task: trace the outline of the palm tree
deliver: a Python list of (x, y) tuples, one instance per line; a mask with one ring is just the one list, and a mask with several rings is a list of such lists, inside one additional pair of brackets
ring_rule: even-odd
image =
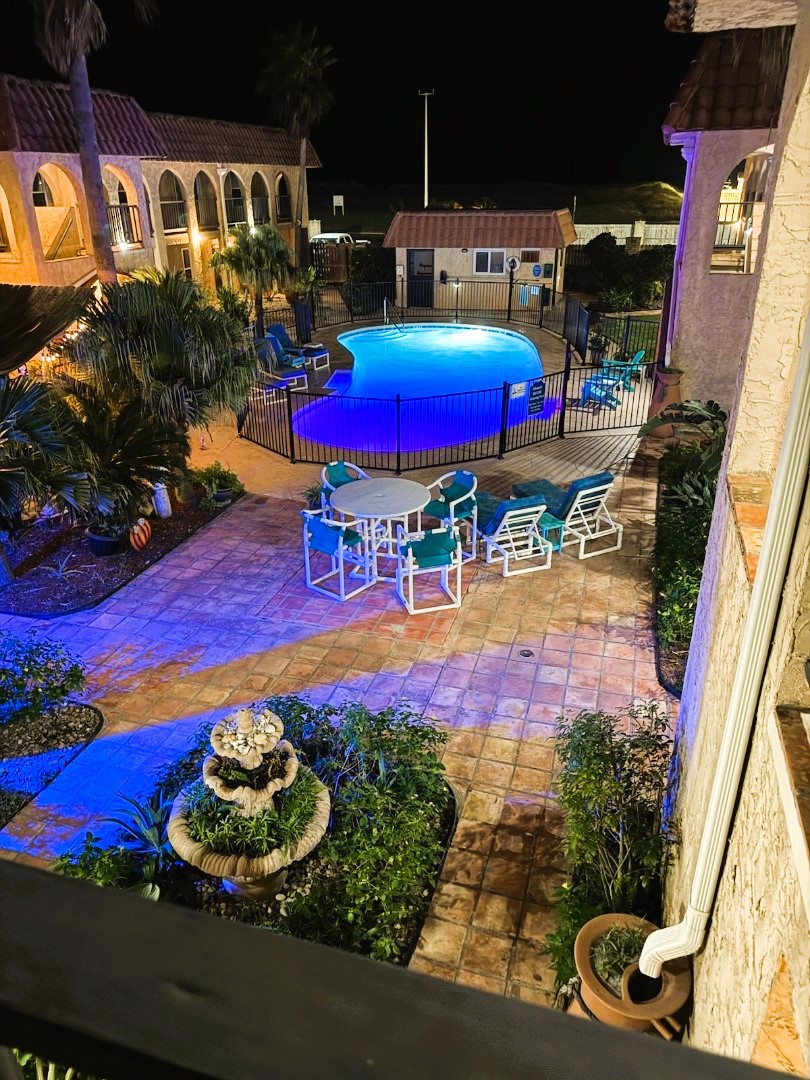
[(62, 347), (62, 355), (73, 364), (72, 374), (93, 382), (105, 399), (120, 408), (136, 400), (143, 416), (155, 416), (164, 424), (185, 432), (191, 427), (207, 427), (224, 411), (239, 412), (256, 377), (258, 361), (252, 344), (247, 342), (239, 319), (210, 303), (200, 286), (178, 272), (151, 270), (138, 271), (130, 283), (102, 285), (99, 297), (89, 304), (83, 316), (81, 333)]
[(255, 309), (255, 332), (257, 338), (264, 338), (263, 294), (275, 284), (282, 289), (291, 282), (293, 275), (293, 254), (271, 222), (252, 227), (242, 223), (231, 229), (229, 235), (233, 239), (225, 249), (214, 253), (209, 261), (212, 268), (224, 267), (232, 271), (241, 283), (253, 292)]
[[(32, 0), (35, 13), (35, 35), (37, 47), (47, 62), (63, 77), (67, 77), (74, 114), (83, 182), (93, 249), (99, 280), (103, 282), (113, 282), (117, 280), (105, 203), (93, 106), (86, 61), (88, 53), (102, 46), (106, 38), (107, 30), (102, 13), (95, 0)], [(154, 0), (135, 0), (136, 9), (146, 23), (155, 13)]]
[(322, 119), (334, 102), (333, 94), (323, 81), (323, 70), (337, 62), (330, 45), (318, 45), (315, 41), (317, 28), (305, 32), (299, 23), (290, 34), (279, 34), (271, 46), (270, 57), (263, 73), (261, 83), (264, 90), (273, 96), (281, 120), (293, 137), (300, 140), (298, 191), (296, 207), (296, 254), (299, 267), (308, 263), (303, 218), (306, 183), (306, 166), (308, 138), (312, 126)]

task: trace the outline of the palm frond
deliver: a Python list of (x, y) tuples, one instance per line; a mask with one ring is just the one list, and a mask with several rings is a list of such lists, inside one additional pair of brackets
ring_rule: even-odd
[(92, 297), (92, 290), (85, 288), (80, 289), (24, 285), (4, 285), (0, 286), (0, 375), (4, 375), (28, 362), (77, 319)]

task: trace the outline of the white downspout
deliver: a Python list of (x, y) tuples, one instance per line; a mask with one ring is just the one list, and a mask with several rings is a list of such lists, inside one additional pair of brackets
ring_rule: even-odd
[(810, 320), (805, 325), (799, 361), (756, 572), (727, 710), (722, 740), (687, 909), (682, 923), (655, 931), (646, 940), (639, 962), (640, 970), (647, 976), (658, 977), (664, 962), (695, 953), (701, 946), (715, 897), (747, 748), (756, 712), (792, 544), (810, 465)]

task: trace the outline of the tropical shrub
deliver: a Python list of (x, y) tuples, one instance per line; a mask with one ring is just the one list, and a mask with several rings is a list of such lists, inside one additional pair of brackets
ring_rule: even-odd
[(212, 497), (215, 492), (228, 490), (236, 494), (243, 494), (245, 489), (236, 472), (226, 467), (220, 461), (216, 461), (205, 467), (189, 469), (188, 475), (189, 481), (208, 497)]
[(546, 939), (559, 986), (574, 976), (573, 943), (583, 923), (598, 914), (621, 911), (656, 920), (660, 904), (660, 884), (673, 838), (663, 819), (663, 804), (672, 747), (668, 720), (657, 701), (639, 705), (631, 705), (617, 715), (584, 710), (571, 718), (559, 718), (556, 750), (561, 766), (557, 783), (558, 799), (565, 825), (562, 847), (570, 868), (570, 883), (560, 891), (557, 929)]
[(69, 653), (61, 643), (40, 639), (33, 630), (23, 637), (16, 636), (7, 631), (0, 631), (0, 722), (13, 721), (36, 717), (48, 710), (64, 703), (70, 694), (82, 691), (85, 684), (85, 674), (83, 664)]

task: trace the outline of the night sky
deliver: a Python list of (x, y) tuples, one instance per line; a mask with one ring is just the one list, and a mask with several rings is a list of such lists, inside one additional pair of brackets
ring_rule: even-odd
[[(665, 31), (667, 0), (626, 0), (617, 4), (529, 3), (468, 8), (464, 3), (370, 4), (346, 0), (283, 6), (255, 0), (229, 0), (225, 3), (160, 0), (160, 19), (148, 29), (139, 26), (132, 2), (101, 3), (110, 31), (106, 45), (88, 61), (93, 86), (132, 94), (146, 109), (261, 123), (277, 123), (271, 100), (259, 95), (258, 80), (276, 27), (287, 29), (301, 16), (305, 27), (317, 26), (317, 41), (332, 45), (339, 62), (328, 69), (325, 77), (336, 98), (334, 107), (311, 135), (324, 167), (317, 179), (355, 181), (374, 186), (423, 183), (424, 102), (417, 91), (436, 90), (429, 102), (429, 172), (432, 185), (520, 180), (595, 185), (664, 180), (682, 187), (684, 164), (677, 149), (663, 146), (661, 123), (703, 37)], [(4, 0), (0, 32), (0, 71), (35, 78), (58, 79), (35, 50), (30, 4)]]

